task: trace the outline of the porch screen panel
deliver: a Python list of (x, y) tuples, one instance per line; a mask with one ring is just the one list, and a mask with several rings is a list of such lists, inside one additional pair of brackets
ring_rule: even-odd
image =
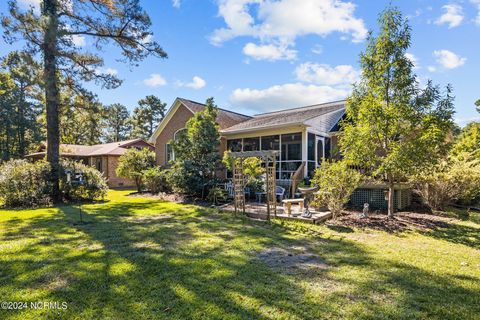
[(232, 140), (227, 140), (227, 149), (230, 151), (234, 152), (238, 152), (242, 151), (242, 139), (230, 139)]
[(315, 134), (309, 133), (308, 134), (308, 161), (315, 161), (315, 141), (316, 139)]
[(281, 152), (280, 179), (290, 179), (291, 175), (298, 169), (302, 162), (302, 133), (293, 133), (291, 134), (281, 134)]
[(280, 144), (280, 139), (279, 135), (274, 135), (270, 136), (262, 136), (261, 141), (261, 150), (279, 150)]
[(331, 157), (331, 139), (329, 138), (325, 138), (325, 158), (330, 159)]
[(286, 134), (282, 135), (282, 161), (302, 160), (302, 133), (295, 133), (293, 134)]
[(244, 138), (243, 141), (243, 151), (259, 151), (260, 145), (260, 139), (259, 137), (256, 137), (252, 138)]
[(324, 157), (325, 157), (324, 152), (323, 145), (323, 141), (319, 140), (317, 142), (317, 161), (318, 165), (320, 165)]

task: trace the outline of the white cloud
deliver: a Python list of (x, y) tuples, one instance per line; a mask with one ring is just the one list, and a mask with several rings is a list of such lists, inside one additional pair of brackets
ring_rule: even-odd
[(179, 0), (172, 0), (172, 6), (176, 8), (180, 8), (181, 5), (181, 1)]
[(436, 72), (437, 68), (436, 70), (436, 67), (432, 66), (428, 66), (427, 69), (428, 71), (434, 73), (432, 72)]
[(464, 65), (467, 59), (459, 56), (456, 54), (448, 50), (436, 50), (433, 54), (436, 58), (437, 63), (438, 63), (442, 66), (447, 69), (453, 69), (461, 66)]
[(151, 74), (149, 78), (143, 80), (143, 83), (148, 86), (152, 87), (156, 87), (163, 86), (167, 84), (166, 80), (159, 74)]
[(206, 86), (206, 81), (200, 77), (198, 76), (194, 76), (192, 79), (192, 81), (188, 83), (180, 82), (182, 81), (177, 81), (176, 85), (182, 87), (186, 87), (191, 88), (197, 90), (202, 88)]
[(107, 74), (114, 76), (116, 76), (118, 74), (118, 70), (113, 68), (105, 68), (99, 67), (101, 68), (97, 68), (96, 70), (98, 73)]
[(439, 25), (446, 24), (448, 24), (448, 28), (453, 28), (459, 26), (463, 20), (464, 16), (463, 15), (463, 10), (461, 6), (456, 4), (447, 4), (449, 5), (444, 5), (442, 8), (445, 12), (434, 22)]
[(333, 67), (326, 64), (319, 64), (308, 62), (300, 65), (295, 69), (296, 78), (301, 81), (319, 84), (330, 85), (348, 85), (358, 80), (360, 73), (353, 66), (349, 65), (340, 65)]
[(414, 54), (410, 53), (406, 53), (405, 56), (406, 58), (410, 60), (413, 65), (413, 69), (419, 69), (420, 67), (419, 60)]
[(329, 86), (306, 85), (301, 83), (286, 83), (288, 84), (277, 85), (264, 89), (253, 89), (247, 88), (234, 90), (230, 97), (231, 103), (237, 107), (254, 112), (262, 112), (292, 107), (296, 107), (332, 101), (345, 98), (349, 94), (348, 90), (334, 88)]
[(339, 32), (349, 36), (353, 42), (359, 42), (365, 39), (368, 33), (363, 20), (354, 16), (355, 7), (353, 3), (340, 0), (326, 0), (322, 1), (314, 0), (280, 0), (276, 1), (254, 0), (217, 0), (219, 8), (219, 14), (225, 21), (226, 27), (214, 30), (210, 37), (211, 44), (217, 45), (239, 36), (249, 36), (260, 40), (262, 45), (256, 47), (262, 47), (271, 43), (293, 46), (297, 37), (312, 34), (323, 37), (335, 32)]
[(250, 42), (245, 45), (243, 49), (243, 53), (248, 56), (256, 60), (267, 60), (271, 61), (280, 60), (292, 60), (296, 59), (297, 51), (290, 49), (285, 45), (273, 45), (275, 44), (257, 45)]
[(475, 6), (476, 6), (478, 13), (477, 12), (477, 17), (475, 19), (475, 24), (480, 26), (480, 0), (471, 0), (470, 2)]
[(76, 47), (83, 47), (87, 44), (86, 43), (85, 37), (84, 37), (80, 35), (73, 35), (72, 34), (71, 39), (73, 43)]

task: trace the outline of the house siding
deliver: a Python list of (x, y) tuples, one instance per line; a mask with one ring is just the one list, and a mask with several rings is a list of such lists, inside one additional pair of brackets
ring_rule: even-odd
[(135, 185), (134, 181), (129, 179), (123, 178), (117, 176), (115, 171), (117, 167), (119, 159), (119, 156), (107, 156), (109, 157), (104, 157), (105, 159), (106, 166), (104, 169), (104, 173), (106, 177), (108, 180), (108, 184), (110, 188), (114, 188), (131, 187), (135, 186)]
[(162, 131), (155, 140), (156, 164), (162, 166), (166, 165), (166, 145), (169, 141), (173, 139), (175, 132), (185, 127), (186, 123), (194, 114), (184, 106), (180, 105), (170, 120)]

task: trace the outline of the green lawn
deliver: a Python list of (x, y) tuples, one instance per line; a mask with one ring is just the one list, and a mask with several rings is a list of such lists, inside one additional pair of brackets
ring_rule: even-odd
[[(390, 234), (382, 231), (330, 227), (281, 222), (265, 223), (251, 221), (213, 210), (144, 198), (128, 197), (126, 191), (110, 191), (109, 201), (84, 206), (86, 224), (78, 224), (78, 208), (70, 206), (33, 210), (0, 210), (0, 301), (55, 301), (68, 303), (67, 310), (0, 310), (0, 319), (64, 318), (69, 319), (155, 319), (159, 318), (318, 319), (330, 318), (347, 319), (480, 319), (480, 224), (474, 221), (456, 220), (446, 228)], [(282, 248), (289, 252), (314, 254), (324, 267), (306, 269), (272, 267), (258, 257), (269, 248)]]

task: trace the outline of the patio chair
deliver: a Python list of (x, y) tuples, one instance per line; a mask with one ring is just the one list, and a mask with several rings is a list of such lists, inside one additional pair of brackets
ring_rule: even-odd
[(286, 189), (282, 187), (278, 186), (276, 186), (276, 193), (277, 201), (282, 202), (283, 198), (284, 198), (285, 192)]
[(228, 182), (224, 184), (224, 188), (227, 193), (228, 198), (234, 198), (234, 187), (232, 182)]

